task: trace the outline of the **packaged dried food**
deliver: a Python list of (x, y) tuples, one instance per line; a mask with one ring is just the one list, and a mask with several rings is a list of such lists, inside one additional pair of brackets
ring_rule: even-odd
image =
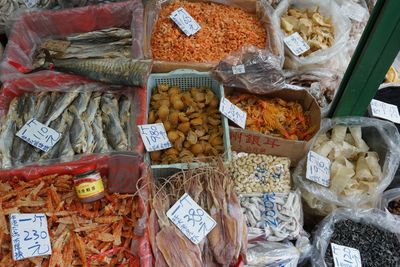
[(380, 203), (380, 207), (381, 209), (389, 212), (394, 215), (399, 219), (400, 219), (400, 189), (398, 188), (393, 188), (384, 192)]

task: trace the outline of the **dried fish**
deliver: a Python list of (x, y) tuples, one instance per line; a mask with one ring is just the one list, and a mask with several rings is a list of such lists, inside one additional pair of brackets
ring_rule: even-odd
[(54, 102), (52, 107), (49, 113), (48, 112), (48, 117), (44, 124), (47, 126), (53, 121), (59, 117), (64, 111), (75, 99), (78, 95), (79, 93), (75, 91), (73, 92), (68, 92), (63, 94)]
[(104, 135), (102, 125), (102, 120), (101, 113), (98, 113), (96, 116), (94, 121), (92, 125), (93, 127), (93, 132), (96, 144), (95, 145), (94, 152), (97, 153), (104, 153), (109, 151), (110, 149), (109, 145), (105, 136)]
[(122, 95), (119, 100), (119, 116), (122, 127), (126, 133), (127, 131), (128, 133), (128, 125), (130, 117), (130, 111), (131, 101), (129, 98), (129, 97)]
[(0, 149), (2, 165), (2, 168), (8, 168), (12, 166), (11, 155), (11, 150), (13, 142), (16, 137), (14, 137), (17, 130), (17, 119), (16, 115), (19, 104), (20, 98), (14, 98), (10, 104), (8, 114), (6, 118), (6, 122), (2, 125), (1, 129), (0, 142)]

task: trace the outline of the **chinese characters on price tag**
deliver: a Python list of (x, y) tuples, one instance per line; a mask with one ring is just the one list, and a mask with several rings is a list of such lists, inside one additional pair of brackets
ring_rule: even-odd
[(231, 103), (227, 98), (222, 97), (219, 110), (222, 114), (235, 123), (239, 126), (244, 129), (246, 124), (247, 113), (243, 111), (235, 105)]
[(331, 163), (329, 159), (318, 154), (312, 151), (311, 150), (308, 154), (307, 159), (307, 165), (306, 178), (319, 184), (326, 187), (329, 187), (330, 181), (330, 169)]
[(359, 250), (349, 247), (339, 245), (332, 243), (331, 242), (331, 246), (334, 262), (335, 267), (362, 267), (361, 260), (361, 258)]
[(15, 134), (26, 142), (39, 149), (45, 152), (47, 152), (59, 141), (61, 137), (61, 133), (59, 133), (36, 120), (33, 118), (26, 122), (26, 124)]
[(237, 65), (232, 67), (232, 70), (233, 74), (241, 74), (245, 73), (245, 68), (243, 64), (239, 65)]
[(178, 227), (183, 234), (195, 244), (199, 244), (203, 239), (217, 224), (215, 220), (208, 214), (186, 193), (168, 210), (167, 214), (168, 218)]
[(310, 48), (309, 46), (305, 41), (299, 34), (300, 33), (296, 32), (291, 35), (287, 37), (284, 38), (284, 42), (290, 50), (294, 55), (298, 56), (309, 50)]
[(47, 219), (45, 214), (10, 214), (10, 227), (11, 239), (13, 251), (12, 255), (14, 260), (20, 260), (31, 257), (49, 255), (52, 253), (47, 224)]
[(200, 25), (196, 22), (184, 8), (181, 7), (171, 13), (170, 17), (177, 25), (187, 36), (191, 36), (197, 32), (201, 29)]
[(39, 0), (24, 0), (25, 5), (29, 8), (31, 8), (35, 7), (38, 3)]
[(384, 119), (400, 124), (400, 116), (399, 111), (397, 106), (373, 99), (370, 104), (370, 108), (371, 114), (372, 116)]
[(138, 125), (140, 134), (145, 146), (147, 151), (149, 152), (166, 149), (171, 147), (172, 146), (167, 136), (167, 134), (163, 124), (161, 123), (155, 123), (157, 124)]

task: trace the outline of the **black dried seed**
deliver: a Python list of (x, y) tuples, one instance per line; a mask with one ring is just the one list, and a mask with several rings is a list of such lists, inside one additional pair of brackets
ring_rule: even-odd
[(400, 267), (400, 242), (397, 236), (393, 233), (379, 229), (373, 226), (355, 222), (348, 220), (344, 220), (336, 223), (334, 226), (334, 233), (333, 233), (325, 255), (325, 261), (328, 266), (334, 266), (334, 265), (330, 243), (351, 247), (359, 250), (361, 257), (363, 267)]

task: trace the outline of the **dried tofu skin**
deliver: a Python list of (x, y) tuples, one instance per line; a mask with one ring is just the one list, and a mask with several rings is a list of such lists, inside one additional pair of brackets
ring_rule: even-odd
[(281, 24), (281, 28), (287, 36), (288, 36), (296, 32), (298, 32), (303, 39), (307, 42), (311, 48), (300, 56), (306, 56), (321, 49), (326, 49), (330, 47), (334, 44), (335, 36), (335, 30), (331, 18), (325, 17), (319, 12), (318, 7), (314, 10), (307, 9), (303, 10), (291, 7), (282, 15), (280, 20)]

